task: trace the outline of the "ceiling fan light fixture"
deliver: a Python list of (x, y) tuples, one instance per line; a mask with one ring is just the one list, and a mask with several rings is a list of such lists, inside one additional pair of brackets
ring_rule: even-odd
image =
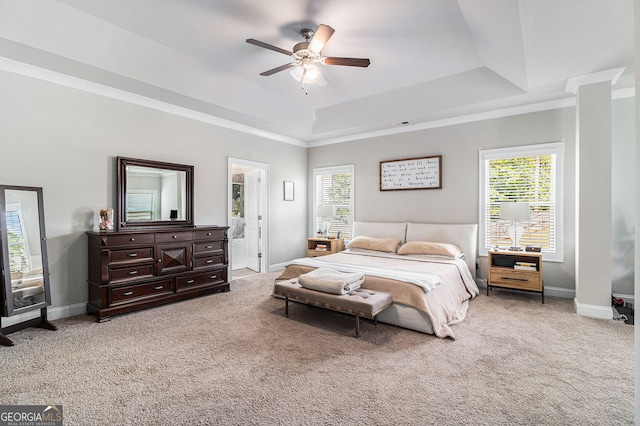
[(306, 65), (304, 68), (304, 72), (303, 77), (305, 80), (305, 82), (315, 82), (318, 78), (320, 74), (320, 71), (316, 65), (310, 64), (311, 65)]
[(290, 70), (290, 74), (294, 79), (301, 82), (305, 71), (302, 65), (297, 65)]

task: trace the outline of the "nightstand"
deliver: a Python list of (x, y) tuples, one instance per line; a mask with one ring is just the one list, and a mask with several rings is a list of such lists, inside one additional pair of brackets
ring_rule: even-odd
[(307, 257), (314, 257), (332, 254), (336, 253), (340, 251), (344, 250), (344, 239), (314, 238), (308, 238), (307, 243)]
[(487, 296), (491, 287), (498, 287), (540, 293), (542, 298), (542, 303), (544, 303), (544, 287), (542, 277), (542, 254), (538, 252), (494, 251), (488, 251), (488, 267)]

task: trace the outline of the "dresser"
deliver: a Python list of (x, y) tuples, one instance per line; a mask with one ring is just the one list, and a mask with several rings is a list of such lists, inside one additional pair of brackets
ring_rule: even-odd
[(230, 290), (227, 279), (228, 261), (228, 239), (226, 226), (199, 226), (156, 230), (132, 230), (113, 232), (88, 232), (89, 268), (89, 292), (88, 313), (96, 316), (98, 323), (116, 315), (212, 293)]

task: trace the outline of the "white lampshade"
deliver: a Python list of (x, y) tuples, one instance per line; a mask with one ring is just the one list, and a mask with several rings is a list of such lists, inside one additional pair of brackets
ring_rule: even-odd
[(335, 211), (334, 207), (335, 206), (322, 204), (317, 206), (317, 214), (316, 212), (317, 217), (334, 217), (335, 215)]
[(500, 207), (500, 219), (516, 221), (530, 221), (530, 208), (529, 203), (525, 202), (503, 202)]

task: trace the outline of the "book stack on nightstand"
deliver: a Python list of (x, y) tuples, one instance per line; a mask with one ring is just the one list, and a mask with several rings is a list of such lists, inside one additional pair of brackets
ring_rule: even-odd
[(542, 277), (542, 253), (538, 252), (496, 251), (490, 251), (488, 254), (488, 268), (487, 295), (489, 295), (489, 289), (493, 287), (497, 287), (541, 293), (542, 303), (544, 303), (544, 287)]
[(314, 257), (332, 254), (344, 250), (344, 240), (335, 238), (308, 238), (307, 245), (307, 257)]

